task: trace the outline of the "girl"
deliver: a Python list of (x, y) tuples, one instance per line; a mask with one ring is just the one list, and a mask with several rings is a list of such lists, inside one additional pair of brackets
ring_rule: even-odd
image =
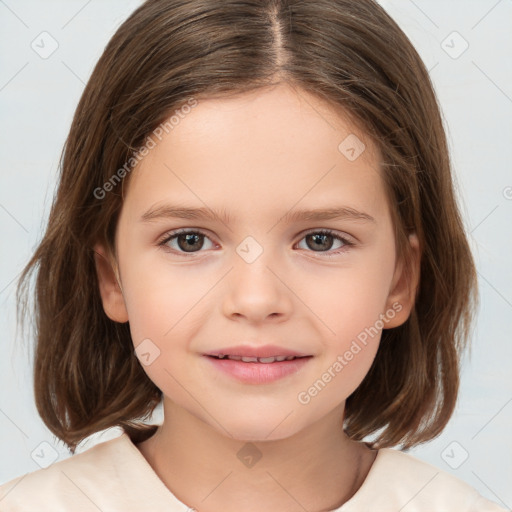
[[(19, 292), (26, 292), (29, 275), (37, 268), (35, 384), (37, 408), (48, 428), (72, 449), (90, 434), (119, 425), (125, 432), (119, 437), (1, 486), (1, 510), (201, 511), (502, 511), (460, 480), (391, 447), (409, 448), (438, 436), (453, 413), (458, 387), (458, 361), (468, 336), (476, 298), (475, 269), (454, 197), (447, 146), (437, 103), (425, 66), (402, 31), (373, 0), (245, 0), (148, 0), (119, 28), (100, 58), (79, 103), (64, 152), (61, 175), (46, 234), (21, 277)], [(162, 426), (143, 423), (161, 401), (165, 412)]]

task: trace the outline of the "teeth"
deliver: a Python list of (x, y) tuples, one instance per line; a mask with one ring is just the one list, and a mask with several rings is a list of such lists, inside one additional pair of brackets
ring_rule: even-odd
[(216, 357), (220, 359), (225, 359), (225, 358), (238, 361), (242, 361), (248, 363), (250, 362), (255, 363), (257, 362), (262, 363), (266, 363), (281, 362), (285, 360), (289, 361), (295, 359), (297, 356), (284, 356), (260, 357), (262, 358), (245, 356), (226, 355), (220, 354)]
[(258, 361), (261, 363), (272, 363), (280, 360), (276, 357), (267, 357), (265, 358), (258, 358)]
[(244, 362), (258, 362), (258, 358), (256, 357), (241, 357), (241, 360)]

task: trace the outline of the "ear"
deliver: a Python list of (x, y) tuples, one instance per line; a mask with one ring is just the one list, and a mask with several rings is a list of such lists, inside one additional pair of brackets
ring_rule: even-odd
[(400, 260), (396, 266), (387, 301), (386, 308), (396, 312), (395, 316), (386, 323), (386, 328), (392, 328), (401, 325), (407, 321), (414, 306), (416, 297), (416, 292), (419, 284), (421, 257), (419, 242), (416, 234), (412, 234), (408, 236), (411, 249), (411, 261), (406, 269), (404, 258), (400, 258)]
[(99, 289), (102, 300), (103, 307), (106, 314), (110, 319), (116, 322), (123, 323), (128, 321), (128, 314), (126, 308), (124, 299), (116, 273), (114, 270), (115, 262), (112, 264), (107, 251), (104, 246), (97, 243), (94, 247), (94, 254), (96, 270), (98, 278)]

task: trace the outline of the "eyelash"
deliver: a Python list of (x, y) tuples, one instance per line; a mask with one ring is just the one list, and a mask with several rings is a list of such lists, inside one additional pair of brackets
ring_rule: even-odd
[[(303, 236), (299, 241), (303, 240), (306, 236), (314, 234), (329, 235), (343, 243), (343, 246), (335, 251), (330, 250), (328, 251), (307, 251), (310, 252), (317, 253), (329, 258), (346, 252), (347, 248), (356, 245), (346, 238), (338, 234), (335, 231), (327, 229), (320, 229), (318, 230), (313, 230), (306, 233)], [(199, 234), (209, 239), (211, 238), (206, 233), (199, 229), (180, 229), (166, 233), (161, 240), (156, 244), (169, 252), (177, 253), (182, 256), (193, 255), (204, 251), (192, 252), (188, 253), (181, 251), (176, 251), (166, 246), (167, 243), (181, 234)]]

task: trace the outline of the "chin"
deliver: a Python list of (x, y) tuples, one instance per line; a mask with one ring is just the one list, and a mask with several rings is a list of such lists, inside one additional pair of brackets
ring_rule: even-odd
[(296, 421), (290, 421), (295, 414), (267, 414), (262, 413), (253, 415), (246, 415), (236, 418), (220, 420), (221, 425), (225, 427), (225, 431), (218, 424), (212, 425), (219, 433), (232, 439), (244, 442), (261, 442), (276, 441), (288, 438), (300, 431), (302, 427)]

